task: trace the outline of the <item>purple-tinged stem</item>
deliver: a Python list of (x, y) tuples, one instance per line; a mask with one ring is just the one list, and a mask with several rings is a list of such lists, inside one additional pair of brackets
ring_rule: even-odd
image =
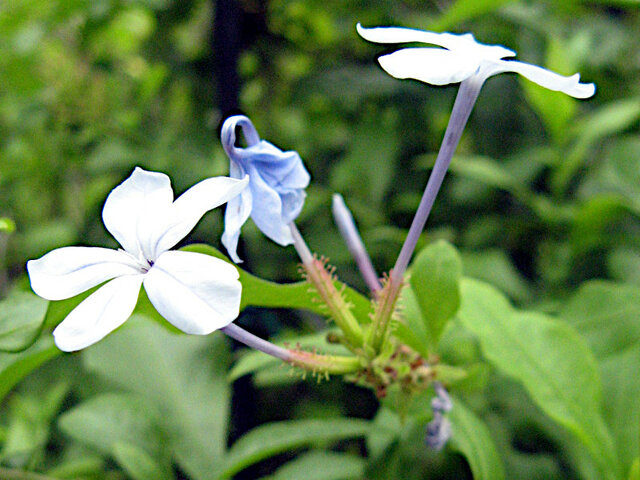
[(441, 146), (422, 198), (400, 253), (394, 266), (391, 281), (399, 284), (408, 265), (427, 220), (452, 158), (479, 93), (484, 79), (473, 76), (461, 83)]
[(294, 242), (294, 246), (302, 262), (303, 266), (307, 267), (313, 263), (313, 256), (309, 248), (304, 240), (295, 223), (291, 222), (289, 225), (292, 235)]
[(371, 260), (356, 226), (352, 215), (340, 194), (333, 194), (332, 209), (335, 222), (346, 244), (348, 249), (353, 257), (364, 280), (368, 288), (374, 293), (378, 291), (382, 288), (377, 274)]
[(441, 146), (428, 182), (404, 243), (394, 267), (390, 272), (388, 282), (379, 294), (376, 309), (373, 316), (371, 332), (366, 342), (375, 352), (379, 352), (383, 345), (387, 336), (388, 325), (394, 312), (403, 281), (404, 274), (420, 237), (457, 146), (486, 76), (482, 74), (476, 74), (461, 83)]
[(233, 323), (232, 323), (220, 329), (224, 333), (232, 338), (250, 347), (272, 356), (280, 359), (286, 362), (291, 362), (293, 359), (292, 353), (288, 350), (256, 336)]
[(353, 373), (361, 369), (359, 357), (351, 356), (324, 355), (298, 350), (289, 350), (278, 346), (254, 335), (233, 323), (232, 323), (220, 329), (225, 334), (250, 347), (304, 369), (321, 374), (344, 374)]

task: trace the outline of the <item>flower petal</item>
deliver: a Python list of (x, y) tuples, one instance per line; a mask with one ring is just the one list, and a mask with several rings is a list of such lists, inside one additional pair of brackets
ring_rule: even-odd
[(248, 175), (240, 180), (223, 176), (206, 179), (198, 183), (183, 193), (171, 206), (164, 224), (164, 231), (158, 234), (157, 242), (152, 248), (152, 259), (156, 258), (163, 252), (171, 248), (181, 240), (191, 231), (206, 212), (215, 208), (237, 196), (249, 185)]
[(356, 27), (360, 36), (371, 42), (378, 43), (404, 43), (417, 42), (437, 45), (462, 54), (471, 54), (477, 56), (479, 61), (481, 58), (490, 59), (496, 59), (515, 56), (515, 52), (498, 45), (488, 45), (477, 42), (474, 38), (472, 34), (465, 34), (437, 33), (400, 27), (387, 27), (365, 28), (358, 23)]
[(251, 161), (261, 173), (265, 180), (277, 190), (281, 187), (284, 189), (303, 189), (307, 187), (310, 181), (310, 176), (303, 163), (301, 158), (297, 152), (293, 151), (288, 151), (284, 152), (267, 141), (262, 141), (258, 144), (244, 149), (243, 156)]
[(399, 50), (393, 53), (379, 57), (378, 61), (384, 70), (395, 78), (403, 79), (408, 78), (416, 79), (430, 84), (441, 85), (460, 82), (474, 74), (478, 70), (479, 61), (471, 56), (457, 54), (447, 50), (431, 48), (408, 48)]
[(156, 244), (158, 228), (162, 226), (166, 220), (169, 209), (173, 201), (173, 194), (169, 177), (161, 173), (145, 171), (137, 166), (132, 175), (109, 194), (105, 203), (102, 214), (104, 223), (107, 229), (116, 239), (125, 250), (138, 258), (152, 260), (152, 246)]
[(125, 322), (134, 310), (142, 281), (143, 274), (136, 275), (126, 275), (115, 279), (106, 284), (93, 293), (77, 306), (58, 326), (53, 333), (56, 345), (63, 351), (74, 351), (82, 349), (100, 340)]
[(236, 263), (241, 263), (242, 261), (237, 254), (237, 248), (241, 229), (251, 214), (252, 206), (252, 195), (250, 189), (244, 189), (240, 195), (233, 198), (227, 204), (225, 214), (225, 229), (221, 239), (222, 244), (224, 245), (232, 260)]
[[(292, 220), (291, 218), (283, 218), (283, 208), (282, 199), (278, 192), (262, 178), (261, 174), (252, 164), (249, 169), (250, 183), (253, 205), (251, 213), (251, 217), (258, 228), (269, 238), (280, 245), (285, 246), (292, 244), (293, 240), (290, 229), (289, 224)], [(302, 202), (299, 207), (302, 208)], [(304, 200), (303, 196), (300, 200)]]
[(232, 265), (217, 258), (192, 252), (170, 251), (162, 254), (144, 278), (144, 287), (151, 302), (162, 316), (179, 329), (189, 334), (208, 334), (231, 323), (239, 314), (242, 286), (238, 280), (239, 276), (237, 269)]
[(254, 145), (260, 142), (260, 138), (255, 127), (248, 117), (241, 115), (235, 115), (226, 119), (223, 124), (220, 135), (223, 148), (231, 160), (237, 161), (243, 149), (235, 146), (236, 138), (236, 128), (241, 127), (248, 146)]
[(594, 95), (596, 86), (592, 83), (580, 83), (580, 77), (578, 73), (568, 77), (563, 76), (543, 68), (533, 65), (517, 61), (499, 61), (496, 67), (495, 73), (508, 72), (513, 72), (521, 74), (526, 78), (548, 89), (556, 91), (560, 91), (576, 98), (588, 98)]
[(112, 278), (140, 272), (140, 268), (132, 257), (123, 251), (94, 247), (63, 247), (50, 252), (39, 259), (27, 261), (27, 269), (33, 291), (38, 295), (49, 300), (59, 300), (72, 297)]

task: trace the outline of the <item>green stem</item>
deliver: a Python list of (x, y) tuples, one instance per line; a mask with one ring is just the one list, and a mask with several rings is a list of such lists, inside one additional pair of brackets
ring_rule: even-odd
[(331, 317), (342, 331), (349, 345), (354, 348), (360, 348), (363, 344), (363, 332), (361, 327), (357, 320), (351, 311), (351, 307), (345, 300), (342, 294), (336, 288), (332, 274), (325, 267), (324, 262), (312, 256), (308, 248), (295, 224), (291, 223), (290, 226), (294, 240), (294, 245), (300, 256), (309, 282), (313, 284), (322, 300), (327, 308)]
[(372, 320), (371, 329), (367, 336), (365, 350), (370, 350), (375, 353), (379, 353), (387, 336), (389, 324), (394, 314), (396, 305), (402, 285), (402, 278), (398, 281), (393, 281), (394, 270), (392, 271), (388, 280), (385, 284), (383, 288), (379, 293), (375, 309)]
[(291, 357), (290, 361), (293, 365), (321, 374), (328, 374), (341, 375), (358, 372), (362, 367), (359, 357), (353, 356), (319, 355), (314, 353), (297, 350), (290, 350)]

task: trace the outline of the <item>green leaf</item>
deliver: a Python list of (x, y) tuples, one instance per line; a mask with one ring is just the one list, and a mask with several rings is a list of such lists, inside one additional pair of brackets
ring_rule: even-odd
[(637, 400), (640, 396), (640, 383), (636, 380), (640, 366), (640, 293), (637, 286), (601, 281), (594, 281), (583, 284), (561, 312), (561, 316), (586, 338), (600, 362), (605, 400), (603, 407), (604, 416), (614, 436), (624, 471), (630, 470), (633, 461), (640, 453), (640, 405)]
[(51, 335), (45, 335), (29, 348), (19, 353), (8, 353), (0, 352), (0, 402), (8, 394), (17, 383), (43, 364), (62, 353), (54, 344), (53, 339)]
[(640, 458), (636, 458), (633, 462), (629, 472), (628, 480), (640, 480)]
[(479, 251), (462, 251), (461, 253), (464, 275), (470, 277), (490, 283), (506, 294), (513, 300), (518, 302), (522, 302), (532, 299), (531, 287), (520, 273), (504, 250), (496, 249), (488, 249)]
[(449, 29), (456, 25), (484, 14), (489, 13), (514, 0), (459, 0), (449, 7), (447, 11), (439, 18), (429, 26), (428, 30), (440, 31)]
[(50, 434), (51, 424), (69, 390), (69, 385), (65, 382), (61, 382), (54, 385), (43, 394), (38, 391), (27, 391), (16, 394), (11, 397), (7, 432), (0, 453), (0, 463), (22, 468), (39, 462), (44, 456)]
[(606, 397), (603, 407), (603, 415), (614, 437), (621, 462), (624, 471), (629, 471), (632, 467), (633, 462), (640, 454), (640, 406), (638, 400), (640, 396), (640, 382), (638, 382), (638, 373), (640, 369), (640, 345), (636, 345), (620, 353), (608, 357), (601, 362), (603, 385)]
[(297, 420), (271, 423), (260, 426), (250, 431), (235, 442), (232, 446), (227, 457), (225, 467), (222, 471), (222, 478), (229, 478), (250, 465), (283, 452), (319, 443), (335, 442), (344, 439), (359, 437), (365, 435), (369, 428), (369, 422), (361, 419), (354, 419), (341, 418), (337, 419), (309, 420)]
[(560, 312), (560, 316), (575, 328), (587, 341), (598, 358), (602, 359), (638, 345), (640, 340), (640, 292), (637, 286), (621, 284), (596, 280), (583, 284)]
[(477, 155), (456, 155), (451, 163), (450, 170), (457, 174), (477, 181), (494, 188), (518, 194), (523, 188), (523, 184), (506, 169), (501, 163), (490, 157)]
[(96, 450), (105, 455), (113, 455), (116, 443), (134, 445), (158, 456), (163, 450), (163, 433), (159, 425), (160, 415), (147, 400), (137, 395), (129, 393), (107, 393), (93, 397), (64, 413), (58, 420), (58, 424), (61, 431), (75, 440)]
[(617, 470), (618, 462), (612, 447), (612, 440), (600, 415), (601, 386), (598, 368), (593, 355), (583, 340), (571, 327), (537, 312), (516, 311), (502, 294), (489, 285), (470, 279), (464, 279), (461, 286), (462, 300), (459, 316), (465, 326), (477, 336), (485, 357), (496, 368), (523, 385), (533, 400), (546, 414), (573, 433), (591, 455), (603, 479), (619, 478)]
[[(241, 309), (251, 306), (277, 308), (294, 308), (307, 310), (323, 315), (327, 313), (323, 304), (318, 301), (318, 296), (310, 290), (310, 285), (306, 282), (299, 282), (287, 284), (281, 284), (261, 279), (239, 268), (240, 280), (243, 287)], [(353, 307), (353, 313), (360, 322), (369, 323), (369, 315), (371, 308), (370, 302), (366, 297), (340, 282), (336, 282), (337, 291), (343, 290), (346, 299)], [(231, 263), (229, 259), (215, 248), (208, 245), (200, 244), (186, 246), (183, 250), (207, 254), (222, 259)]]
[(452, 436), (449, 443), (451, 448), (461, 453), (467, 460), (472, 471), (474, 480), (500, 480), (505, 478), (504, 467), (487, 426), (470, 410), (456, 398), (452, 398), (454, 408), (447, 414), (452, 424)]
[(278, 469), (272, 476), (268, 477), (269, 480), (287, 480), (294, 479), (317, 480), (349, 480), (363, 477), (366, 463), (363, 458), (350, 454), (325, 451), (313, 451), (301, 455)]
[(399, 311), (402, 312), (402, 317), (399, 321), (394, 321), (392, 331), (393, 336), (419, 353), (424, 357), (429, 357), (432, 339), (428, 331), (420, 309), (419, 303), (414, 292), (411, 287), (408, 285), (403, 288), (399, 301), (400, 306)]
[(138, 446), (122, 442), (118, 442), (113, 445), (113, 454), (116, 460), (133, 480), (164, 479), (168, 480), (174, 477), (173, 473), (170, 468), (160, 466), (154, 458), (150, 456), (148, 452)]
[[(394, 178), (393, 173), (398, 157), (399, 141), (394, 129), (395, 117), (377, 115), (370, 119), (359, 122), (350, 134), (349, 151), (331, 171), (330, 187), (332, 191), (340, 192), (350, 197), (365, 199), (374, 208), (381, 208), (387, 200), (387, 192)], [(368, 163), (375, 158), (376, 168), (370, 168)]]
[(571, 151), (557, 164), (551, 180), (553, 191), (562, 193), (576, 172), (583, 166), (587, 153), (593, 144), (603, 138), (620, 132), (632, 125), (640, 116), (640, 98), (627, 98), (604, 105), (575, 125), (575, 132), (577, 132), (577, 140)]
[(441, 240), (426, 247), (418, 254), (412, 264), (409, 282), (414, 293), (430, 340), (430, 345), (435, 348), (448, 320), (454, 316), (460, 305), (459, 283), (462, 272), (462, 264), (458, 252), (451, 244)]
[(11, 352), (22, 351), (34, 343), (42, 328), (47, 310), (48, 302), (32, 293), (15, 290), (8, 297), (0, 302), (0, 351)]
[(196, 480), (212, 479), (213, 473), (221, 470), (227, 439), (227, 425), (229, 414), (230, 390), (226, 378), (230, 355), (224, 335), (198, 336), (175, 335), (146, 318), (135, 315), (127, 321), (128, 326), (115, 332), (83, 352), (83, 360), (87, 369), (100, 375), (127, 391), (135, 392), (147, 401), (150, 407), (159, 410), (161, 427), (167, 434), (167, 442), (181, 468)]

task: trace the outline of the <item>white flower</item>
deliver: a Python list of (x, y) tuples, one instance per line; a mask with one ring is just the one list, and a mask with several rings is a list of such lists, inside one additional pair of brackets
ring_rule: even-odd
[(151, 302), (162, 316), (179, 329), (189, 334), (207, 334), (232, 322), (239, 313), (241, 286), (237, 269), (229, 263), (207, 255), (181, 251), (168, 251), (189, 233), (204, 214), (239, 194), (248, 184), (248, 178), (240, 180), (223, 177), (209, 178), (195, 185), (174, 201), (169, 177), (163, 173), (148, 172), (136, 167), (131, 176), (109, 194), (102, 213), (105, 226), (123, 248), (118, 250), (94, 247), (66, 247), (53, 250), (39, 259), (28, 261), (27, 268), (33, 292), (48, 300), (59, 300), (72, 297), (109, 280), (77, 306), (53, 332), (57, 346), (63, 351), (75, 351), (93, 344), (124, 323), (134, 310), (142, 283)]
[(498, 45), (486, 45), (476, 42), (472, 34), (459, 35), (448, 33), (437, 33), (398, 27), (380, 27), (367, 29), (358, 24), (357, 31), (364, 39), (377, 43), (401, 43), (416, 42), (437, 45), (444, 48), (431, 48), (425, 47), (405, 48), (379, 58), (379, 63), (386, 72), (399, 79), (411, 78), (435, 85), (442, 85), (459, 82), (476, 77), (481, 83), (488, 77), (505, 72), (514, 72), (550, 90), (560, 91), (577, 98), (589, 98), (595, 93), (595, 85), (580, 83), (579, 74), (566, 77), (537, 66), (513, 60), (502, 60), (503, 58), (515, 56), (515, 52)]

